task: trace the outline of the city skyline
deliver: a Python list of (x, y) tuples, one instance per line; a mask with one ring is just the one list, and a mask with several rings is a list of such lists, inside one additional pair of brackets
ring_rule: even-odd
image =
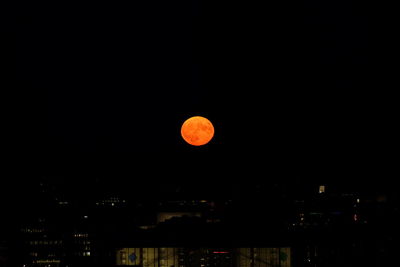
[[(67, 179), (63, 182), (43, 176), (40, 181), (30, 183), (30, 192), (20, 191), (20, 197), (7, 201), (14, 204), (10, 208), (11, 212), (15, 209), (24, 211), (14, 215), (3, 210), (11, 225), (2, 229), (2, 236), (6, 238), (6, 248), (18, 254), (4, 254), (6, 259), (17, 260), (21, 266), (40, 266), (45, 263), (54, 266), (79, 266), (83, 264), (90, 266), (118, 266), (126, 264), (135, 264), (135, 259), (141, 262), (139, 266), (149, 266), (146, 260), (155, 261), (162, 265), (161, 259), (171, 259), (159, 256), (167, 249), (175, 249), (171, 257), (177, 260), (182, 258), (182, 266), (199, 266), (198, 259), (191, 257), (199, 254), (210, 263), (217, 259), (223, 266), (242, 266), (246, 260), (237, 262), (243, 253), (248, 253), (246, 259), (272, 266), (307, 266), (338, 263), (364, 264), (372, 260), (381, 263), (392, 261), (393, 239), (399, 219), (398, 195), (377, 194), (332, 188), (329, 184), (308, 186), (306, 190), (283, 184), (270, 184), (256, 185), (246, 183), (236, 188), (231, 187), (233, 194), (221, 196), (213, 195), (200, 199), (204, 194), (197, 195), (189, 188), (174, 187), (158, 189), (156, 185), (136, 188), (143, 194), (137, 195), (135, 191), (123, 190), (114, 183), (112, 187), (107, 181), (97, 179), (94, 185), (79, 183)], [(229, 259), (218, 257), (213, 257), (215, 251), (219, 254), (228, 254)], [(253, 255), (245, 250), (267, 250)], [(347, 251), (351, 256), (343, 256), (341, 251)], [(142, 250), (154, 254), (144, 256)], [(382, 250), (376, 251), (373, 246), (379, 246)], [(275, 251), (285, 251), (281, 254)]]

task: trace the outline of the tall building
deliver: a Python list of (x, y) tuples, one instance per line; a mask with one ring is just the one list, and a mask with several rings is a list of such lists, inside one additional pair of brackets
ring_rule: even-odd
[(7, 266), (9, 255), (8, 256), (9, 250), (9, 249), (5, 240), (0, 240), (0, 266)]
[(66, 256), (65, 243), (61, 235), (60, 235), (48, 227), (47, 223), (45, 218), (41, 217), (30, 223), (25, 224), (20, 230), (21, 240), (23, 242), (20, 247), (21, 262), (25, 267), (37, 266), (58, 267), (65, 257)]

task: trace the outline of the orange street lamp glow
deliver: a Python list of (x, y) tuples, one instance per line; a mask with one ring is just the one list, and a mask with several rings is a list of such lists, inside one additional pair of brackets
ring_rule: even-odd
[(181, 134), (183, 139), (189, 144), (196, 146), (201, 146), (206, 144), (213, 138), (214, 134), (214, 128), (212, 123), (206, 118), (199, 116), (195, 116), (186, 120), (183, 124), (181, 128)]

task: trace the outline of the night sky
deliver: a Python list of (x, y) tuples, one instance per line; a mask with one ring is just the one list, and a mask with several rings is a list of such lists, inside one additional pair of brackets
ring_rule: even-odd
[[(370, 178), (378, 178), (381, 183), (392, 176), (391, 169), (395, 159), (390, 156), (395, 148), (395, 99), (389, 88), (393, 71), (388, 71), (389, 29), (375, 23), (376, 13), (351, 1), (305, 1), (301, 3), (263, 4), (237, 3), (229, 1), (131, 1), (127, 3), (65, 4), (31, 3), (20, 6), (5, 19), (12, 17), (12, 22), (3, 25), (10, 59), (17, 75), (6, 85), (13, 89), (18, 107), (11, 110), (12, 120), (11, 154), (18, 170), (36, 175), (76, 173), (93, 175), (122, 174), (140, 179), (206, 179), (225, 182), (238, 173), (249, 179), (275, 179), (352, 182), (356, 184)], [(204, 147), (191, 147), (180, 138), (180, 127), (184, 120), (193, 115), (205, 116), (213, 122), (216, 132), (213, 141)]]

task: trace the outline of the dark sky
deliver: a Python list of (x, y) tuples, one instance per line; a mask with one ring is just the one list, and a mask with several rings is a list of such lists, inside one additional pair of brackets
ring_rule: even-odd
[[(14, 113), (21, 121), (14, 120), (16, 132), (12, 138), (14, 158), (29, 170), (38, 174), (86, 173), (90, 174), (119, 173), (136, 175), (139, 171), (154, 177), (174, 177), (185, 179), (192, 177), (229, 180), (237, 172), (248, 178), (276, 179), (280, 177), (303, 177), (300, 179), (362, 180), (368, 177), (386, 176), (395, 160), (390, 156), (395, 144), (395, 102), (389, 88), (385, 42), (390, 31), (375, 24), (376, 15), (364, 6), (351, 1), (306, 1), (294, 4), (257, 4), (216, 1), (185, 0), (181, 1), (130, 1), (126, 3), (66, 4), (31, 3), (18, 7), (13, 15), (15, 35), (9, 31), (10, 49), (15, 56), (17, 83), (13, 83), (15, 94), (22, 99), (21, 109), (15, 109)], [(179, 131), (183, 121), (194, 114), (208, 117), (214, 124), (216, 133), (212, 143), (200, 148), (190, 147), (182, 141)]]

